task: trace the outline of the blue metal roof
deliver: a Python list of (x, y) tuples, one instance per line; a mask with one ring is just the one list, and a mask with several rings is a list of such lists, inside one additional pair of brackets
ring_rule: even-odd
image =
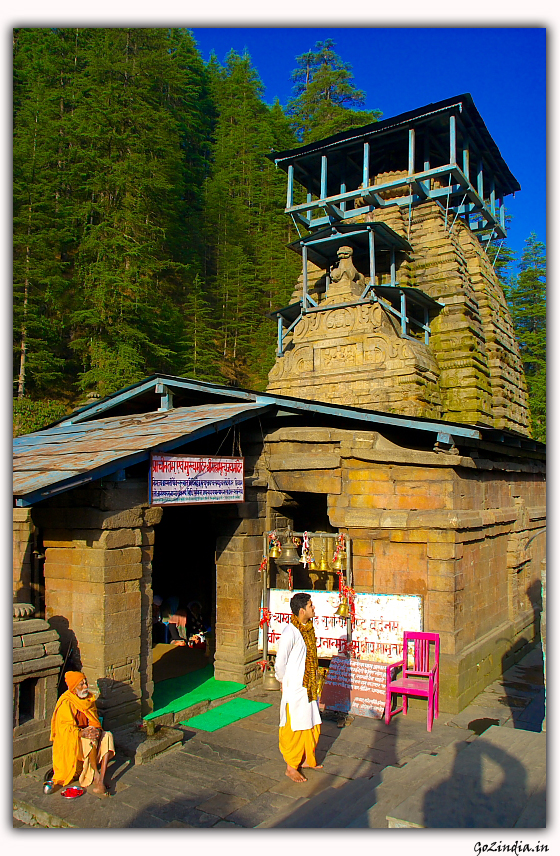
[(455, 436), (473, 439), (481, 439), (481, 429), (462, 424), (416, 417), (416, 418), (347, 406), (286, 396), (265, 392), (260, 392), (196, 380), (165, 375), (155, 375), (117, 392), (100, 401), (76, 411), (53, 425), (67, 426), (81, 423), (119, 406), (151, 391), (155, 394), (156, 389), (160, 387), (177, 394), (187, 391), (209, 397), (229, 398), (232, 402), (241, 400), (280, 408), (294, 412), (307, 411), (324, 415), (357, 420), (376, 425), (389, 425), (394, 427), (422, 431), (451, 433)]
[(14, 495), (19, 498), (17, 504), (22, 506), (31, 505), (50, 496), (114, 473), (121, 469), (148, 459), (152, 451), (167, 451), (265, 412), (271, 408), (255, 403), (209, 404), (194, 408), (177, 408), (163, 412), (111, 417), (85, 423), (60, 425), (14, 439)]
[[(152, 451), (167, 451), (259, 415), (308, 415), (355, 421), (372, 430), (385, 427), (428, 433), (441, 442), (487, 440), (505, 446), (519, 445), (532, 450), (542, 446), (528, 438), (487, 428), (422, 418), (414, 418), (358, 408), (247, 390), (167, 375), (154, 375), (75, 412), (44, 430), (14, 438), (14, 493), (18, 507), (32, 505), (51, 496), (114, 473), (148, 459)], [(194, 403), (187, 406), (170, 407), (170, 396), (189, 396)], [(109, 412), (127, 407), (129, 412), (111, 416)], [(167, 403), (171, 409), (157, 410), (158, 405)], [(134, 406), (150, 411), (135, 413)]]

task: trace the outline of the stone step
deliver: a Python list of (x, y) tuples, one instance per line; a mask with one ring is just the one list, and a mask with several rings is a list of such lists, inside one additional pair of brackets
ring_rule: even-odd
[(546, 769), (546, 740), (544, 734), (492, 726), (455, 758), (448, 757), (428, 778), (403, 801), (392, 808), (387, 814), (388, 828), (514, 828), (525, 812), (527, 821), (542, 813), (543, 800), (537, 796), (542, 787)]
[(438, 754), (421, 753), (410, 761), (403, 768), (397, 768), (396, 775), (386, 778), (377, 789), (374, 802), (364, 808), (360, 813), (356, 813), (345, 826), (349, 828), (388, 828), (387, 815), (393, 807), (401, 803), (403, 793), (413, 792), (424, 784), (427, 778), (434, 776), (437, 770), (447, 765), (451, 757), (456, 757), (457, 750), (463, 751), (467, 744), (463, 741), (459, 741), (441, 750)]

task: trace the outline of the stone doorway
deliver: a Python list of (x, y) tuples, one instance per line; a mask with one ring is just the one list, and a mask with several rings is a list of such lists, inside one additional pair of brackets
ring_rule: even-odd
[(202, 608), (203, 619), (213, 630), (208, 636), (206, 650), (173, 645), (161, 624), (155, 624), (152, 638), (153, 654), (153, 679), (155, 683), (180, 676), (204, 667), (213, 660), (216, 605), (215, 599), (216, 585), (215, 555), (216, 545), (216, 528), (215, 515), (212, 506), (171, 506), (163, 509), (162, 518), (156, 529), (152, 567), (152, 588), (154, 596), (177, 599), (179, 610), (186, 610), (191, 602), (198, 601)]

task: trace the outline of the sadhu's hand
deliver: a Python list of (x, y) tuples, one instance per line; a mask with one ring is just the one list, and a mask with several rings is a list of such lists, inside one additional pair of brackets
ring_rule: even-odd
[(87, 739), (96, 740), (100, 736), (101, 730), (93, 726), (88, 726), (80, 730), (80, 736), (81, 736)]

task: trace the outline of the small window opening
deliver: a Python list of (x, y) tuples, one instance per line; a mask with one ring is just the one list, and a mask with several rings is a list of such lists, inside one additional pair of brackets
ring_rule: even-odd
[(28, 678), (20, 683), (15, 687), (14, 704), (14, 726), (18, 725), (22, 725), (35, 718), (35, 711), (36, 691), (38, 678)]

